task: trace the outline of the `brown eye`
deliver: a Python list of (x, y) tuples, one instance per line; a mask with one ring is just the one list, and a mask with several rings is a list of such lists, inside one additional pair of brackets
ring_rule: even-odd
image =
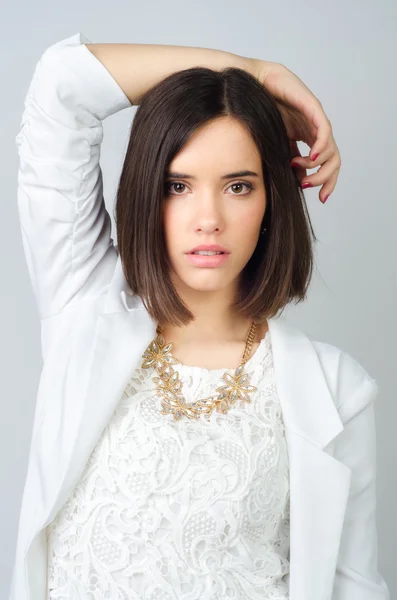
[[(253, 190), (254, 188), (255, 187), (251, 184), (250, 183), (241, 181), (242, 182), (238, 182), (231, 184), (230, 188), (231, 187), (238, 186), (245, 186), (249, 188), (249, 190)], [(246, 194), (232, 194), (235, 195), (248, 195)]]
[[(185, 184), (184, 184), (180, 182), (166, 182), (166, 192), (167, 194), (170, 190), (170, 186), (174, 186), (178, 185), (179, 186), (186, 187)], [(178, 195), (178, 194), (179, 193), (175, 194)]]

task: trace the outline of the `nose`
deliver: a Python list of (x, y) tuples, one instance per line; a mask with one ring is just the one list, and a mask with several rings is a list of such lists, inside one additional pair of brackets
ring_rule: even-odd
[(223, 209), (219, 200), (215, 194), (207, 194), (198, 200), (198, 209), (195, 217), (196, 229), (208, 232), (223, 228), (224, 220)]

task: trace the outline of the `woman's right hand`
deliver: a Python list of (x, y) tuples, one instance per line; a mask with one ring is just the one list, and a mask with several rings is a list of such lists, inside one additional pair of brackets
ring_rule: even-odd
[[(295, 74), (282, 64), (263, 61), (258, 61), (257, 78), (275, 98), (284, 121), (290, 142), (291, 154), (291, 166), (298, 165), (297, 174), (302, 187), (322, 186), (318, 196), (323, 204), (335, 188), (341, 165), (341, 157), (333, 135), (332, 126), (323, 109), (321, 102)], [(309, 156), (302, 156), (297, 145), (297, 141), (304, 141), (311, 149)], [(312, 169), (320, 167), (315, 173), (307, 176), (306, 169)]]

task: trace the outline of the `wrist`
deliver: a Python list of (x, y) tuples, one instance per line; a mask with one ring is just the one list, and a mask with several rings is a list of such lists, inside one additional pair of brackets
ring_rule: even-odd
[(251, 60), (252, 66), (251, 64), (252, 74), (265, 86), (267, 79), (270, 83), (271, 78), (278, 74), (279, 72), (285, 68), (281, 63), (270, 61), (266, 61), (259, 59), (252, 58)]

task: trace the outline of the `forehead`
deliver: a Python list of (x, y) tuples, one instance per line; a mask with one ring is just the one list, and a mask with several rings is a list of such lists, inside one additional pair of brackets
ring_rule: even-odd
[(194, 133), (179, 153), (173, 158), (169, 171), (178, 171), (190, 174), (197, 177), (214, 173), (225, 173), (247, 169), (258, 172), (261, 167), (261, 156), (249, 131), (241, 122), (230, 117), (223, 117), (207, 123)]

